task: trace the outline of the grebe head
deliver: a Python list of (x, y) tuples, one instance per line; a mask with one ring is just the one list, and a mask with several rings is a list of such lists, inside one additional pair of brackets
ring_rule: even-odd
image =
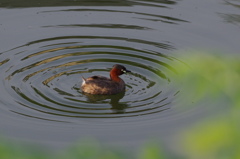
[(127, 70), (124, 66), (117, 64), (115, 64), (112, 69), (111, 68), (110, 75), (111, 79), (118, 82), (120, 79), (121, 78), (117, 77), (125, 73), (130, 72), (132, 71)]

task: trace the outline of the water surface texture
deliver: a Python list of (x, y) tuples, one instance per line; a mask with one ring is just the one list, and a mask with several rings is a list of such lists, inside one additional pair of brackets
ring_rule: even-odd
[[(236, 53), (240, 50), (239, 39), (239, 25), (240, 21), (239, 8), (240, 4), (237, 0), (206, 1), (192, 1), (188, 0), (176, 1), (165, 0), (157, 1), (138, 1), (132, 0), (120, 1), (57, 1), (41, 2), (32, 0), (11, 2), (2, 0), (0, 4), (0, 35), (1, 39), (0, 48), (0, 88), (1, 92), (0, 101), (0, 133), (13, 138), (45, 144), (55, 147), (62, 147), (87, 136), (94, 137), (104, 142), (124, 145), (136, 145), (152, 136), (156, 136), (165, 139), (177, 129), (189, 123), (189, 118), (196, 121), (200, 113), (204, 113), (204, 107), (199, 110), (175, 110), (177, 95), (182, 92), (177, 88), (170, 87), (175, 83), (170, 77), (169, 72), (175, 74), (177, 69), (169, 65), (170, 61), (180, 61), (176, 57), (176, 51), (192, 48), (218, 49), (226, 53)], [(126, 92), (117, 95), (103, 96), (95, 96), (82, 93), (80, 88), (82, 76), (87, 77), (94, 75), (109, 76), (109, 71), (115, 63), (123, 65), (133, 72), (120, 76), (126, 83)]]

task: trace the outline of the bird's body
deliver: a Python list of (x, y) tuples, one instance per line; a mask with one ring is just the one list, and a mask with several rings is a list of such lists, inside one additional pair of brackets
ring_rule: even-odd
[(101, 94), (106, 95), (117, 94), (121, 92), (125, 91), (125, 83), (119, 76), (123, 74), (123, 73), (130, 72), (124, 66), (120, 65), (114, 65), (110, 72), (110, 78), (105, 77), (101, 76), (93, 76), (86, 79), (84, 77), (81, 87), (82, 91), (86, 93), (93, 94)]

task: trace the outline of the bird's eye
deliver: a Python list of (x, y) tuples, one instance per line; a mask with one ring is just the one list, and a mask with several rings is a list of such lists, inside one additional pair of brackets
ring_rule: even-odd
[(123, 69), (120, 70), (125, 73), (127, 72)]

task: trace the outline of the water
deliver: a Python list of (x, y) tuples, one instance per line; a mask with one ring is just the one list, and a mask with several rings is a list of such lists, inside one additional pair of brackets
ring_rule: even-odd
[[(123, 146), (130, 145), (135, 146), (153, 136), (165, 139), (173, 133), (190, 122), (189, 117), (194, 121), (205, 112), (205, 108), (185, 110), (180, 111), (175, 109), (177, 95), (180, 89), (171, 87), (174, 82), (169, 76), (169, 72), (175, 73), (177, 69), (170, 66), (170, 61), (178, 61), (174, 52), (191, 48), (217, 49), (234, 53), (239, 52), (239, 2), (235, 0), (223, 1), (186, 1), (92, 1), (80, 2), (76, 1), (70, 2), (53, 1), (49, 2), (20, 1), (12, 2), (4, 1), (0, 3), (0, 34), (1, 38), (0, 57), (1, 80), (0, 87), (1, 92), (0, 101), (0, 132), (8, 137), (49, 145), (53, 148), (65, 146), (87, 136), (93, 137), (107, 143), (118, 144)], [(115, 63), (123, 65), (133, 73), (121, 75), (127, 85), (125, 93), (109, 96), (91, 96), (83, 94), (80, 89), (81, 76), (88, 77), (94, 75), (109, 76), (109, 71)]]

